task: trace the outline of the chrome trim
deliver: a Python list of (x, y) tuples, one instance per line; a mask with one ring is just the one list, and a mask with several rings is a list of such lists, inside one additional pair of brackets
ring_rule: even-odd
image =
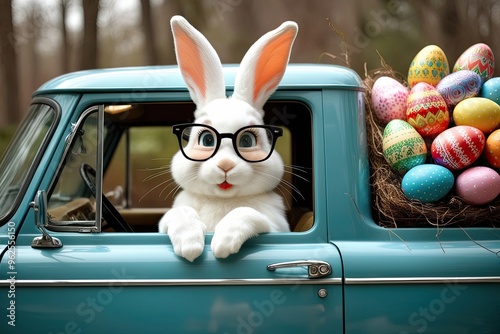
[[(126, 280), (112, 279), (66, 280), (15, 280), (15, 286), (19, 287), (85, 287), (118, 285), (123, 286), (202, 286), (249, 285), (342, 285), (342, 278), (310, 279), (305, 278), (303, 279), (132, 279)], [(0, 287), (12, 284), (12, 280), (0, 280)]]
[(405, 277), (397, 278), (399, 277), (389, 278), (345, 278), (345, 285), (376, 285), (399, 284), (431, 284), (454, 283), (467, 283), (471, 284), (478, 283), (500, 283), (500, 276), (486, 276), (482, 277)]
[(103, 179), (103, 164), (104, 128), (104, 105), (102, 104), (98, 106), (97, 147), (96, 172), (96, 179), (95, 183), (96, 187), (96, 216), (95, 216), (97, 232), (101, 232), (102, 224), (102, 203), (103, 191), (102, 187)]
[[(131, 279), (127, 280), (109, 279), (92, 279), (86, 280), (80, 279), (58, 280), (15, 280), (16, 287), (83, 287), (81, 286), (91, 287), (117, 285), (124, 286), (216, 286), (239, 285), (342, 285), (342, 278), (328, 278), (310, 279), (306, 278), (296, 279), (271, 279), (262, 278), (260, 279)], [(500, 276), (487, 276), (483, 277), (416, 277), (394, 278), (345, 278), (345, 285), (376, 285), (399, 284), (433, 284), (454, 283), (475, 284), (500, 283)], [(9, 286), (13, 282), (10, 280), (0, 280), (0, 287)]]
[(328, 276), (333, 272), (329, 263), (325, 261), (313, 260), (300, 260), (296, 261), (292, 261), (269, 264), (266, 269), (270, 271), (275, 271), (276, 269), (306, 266), (308, 268), (308, 272), (309, 278), (313, 278), (315, 279)]

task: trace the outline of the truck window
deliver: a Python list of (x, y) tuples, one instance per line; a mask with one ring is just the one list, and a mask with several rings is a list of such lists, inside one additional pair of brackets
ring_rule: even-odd
[(0, 165), (0, 226), (8, 220), (10, 215), (16, 207), (20, 199), (25, 193), (25, 189), (29, 182), (32, 174), (34, 173), (46, 145), (55, 126), (58, 115), (54, 107), (46, 104), (35, 104), (31, 105), (27, 116), (17, 131), (2, 159)]
[[(111, 106), (105, 107), (104, 166), (103, 193), (135, 232), (156, 232), (159, 219), (171, 206), (178, 189), (170, 174), (170, 162), (172, 157), (179, 149), (177, 139), (172, 131), (173, 124), (192, 122), (194, 103), (164, 103)], [(312, 164), (311, 113), (305, 104), (291, 101), (285, 102), (272, 102), (266, 105), (266, 123), (282, 127), (284, 135), (278, 139), (275, 149), (280, 153), (286, 166), (283, 180), (276, 191), (282, 195), (287, 206), (291, 231), (300, 223), (302, 230), (309, 228), (312, 223)], [(60, 226), (91, 223), (95, 215), (95, 200), (85, 187), (79, 169), (82, 164), (87, 164), (95, 168), (96, 158), (96, 129), (97, 113), (92, 113), (83, 121), (73, 140), (49, 202), (51, 221)], [(102, 229), (111, 233), (114, 229)]]
[(62, 164), (58, 172), (56, 180), (50, 190), (48, 204), (48, 213), (50, 221), (56, 229), (64, 231), (74, 229), (78, 230), (81, 227), (95, 226), (95, 199), (84, 182), (82, 176), (83, 171), (82, 168), (85, 164), (96, 170), (97, 153), (97, 132), (98, 116), (97, 109), (95, 108), (84, 114), (84, 115), (78, 123), (74, 126), (71, 144), (68, 147)]

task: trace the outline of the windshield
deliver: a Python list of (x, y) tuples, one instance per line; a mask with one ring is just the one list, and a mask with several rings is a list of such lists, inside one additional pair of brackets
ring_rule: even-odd
[(36, 163), (41, 156), (42, 150), (48, 138), (48, 135), (53, 127), (56, 119), (56, 112), (51, 106), (43, 104), (33, 104), (30, 108), (27, 116), (18, 129), (0, 163), (0, 225), (5, 222), (13, 211), (24, 192), (29, 180), (30, 176), (36, 168)]

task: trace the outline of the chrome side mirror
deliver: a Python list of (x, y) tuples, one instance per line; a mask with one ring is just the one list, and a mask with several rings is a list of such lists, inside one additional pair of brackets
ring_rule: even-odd
[(33, 239), (32, 244), (32, 248), (58, 248), (62, 247), (62, 243), (59, 239), (50, 236), (45, 229), (47, 221), (47, 196), (45, 190), (38, 190), (33, 202), (30, 203), (30, 207), (34, 209), (33, 210), (35, 215), (35, 223), (37, 228), (41, 231), (42, 235)]

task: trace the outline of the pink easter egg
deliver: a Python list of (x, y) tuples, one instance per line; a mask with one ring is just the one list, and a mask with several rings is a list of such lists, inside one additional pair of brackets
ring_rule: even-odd
[(473, 167), (466, 170), (459, 175), (456, 180), (456, 191), (458, 196), (466, 203), (472, 205), (484, 205), (493, 201), (500, 193), (500, 175), (494, 170), (488, 167), (478, 166), (477, 167)]
[(372, 88), (371, 99), (375, 114), (380, 122), (382, 122), (384, 125), (395, 119), (406, 120), (406, 106), (409, 90), (395, 79), (386, 76), (382, 76), (376, 80)]

